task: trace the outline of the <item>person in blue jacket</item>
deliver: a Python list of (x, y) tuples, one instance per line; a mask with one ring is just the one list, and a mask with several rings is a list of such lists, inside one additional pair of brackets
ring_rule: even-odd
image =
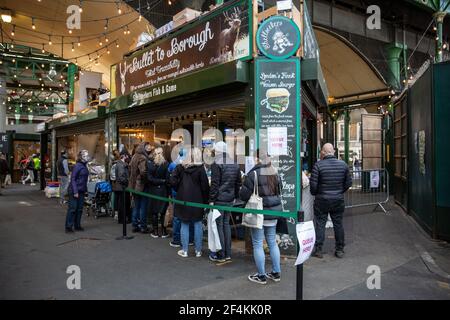
[(71, 179), (68, 190), (69, 198), (69, 202), (65, 226), (66, 233), (74, 232), (74, 227), (76, 231), (81, 231), (85, 230), (81, 226), (81, 220), (85, 194), (87, 191), (87, 184), (88, 180), (89, 172), (86, 165), (89, 160), (89, 155), (87, 150), (83, 150), (78, 153), (76, 165), (74, 167), (71, 175)]

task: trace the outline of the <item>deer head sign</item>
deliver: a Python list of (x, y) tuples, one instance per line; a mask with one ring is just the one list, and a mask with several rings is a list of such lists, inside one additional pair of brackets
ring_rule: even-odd
[(241, 18), (240, 18), (242, 11), (238, 8), (234, 7), (232, 12), (226, 11), (223, 14), (225, 22), (228, 22), (229, 28), (222, 31), (220, 35), (219, 46), (219, 54), (224, 55), (230, 52), (234, 57), (234, 46), (239, 36), (239, 32), (241, 24)]
[[(125, 60), (122, 65), (122, 63), (119, 63), (119, 69), (121, 81), (121, 92), (122, 96), (125, 92), (126, 88), (126, 81), (127, 67), (127, 63)], [(123, 68), (122, 66), (123, 64)]]

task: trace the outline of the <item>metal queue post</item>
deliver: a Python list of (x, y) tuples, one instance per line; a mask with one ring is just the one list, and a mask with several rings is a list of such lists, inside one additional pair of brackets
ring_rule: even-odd
[(124, 191), (122, 197), (122, 202), (123, 218), (122, 216), (123, 224), (122, 222), (123, 228), (123, 232), (122, 236), (116, 238), (116, 240), (129, 240), (135, 238), (132, 236), (127, 236), (127, 226), (126, 207), (126, 191)]
[[(303, 300), (303, 263), (301, 264), (296, 266), (296, 300)], [(301, 223), (304, 222), (304, 212), (302, 211), (298, 211), (297, 222), (297, 223)], [(297, 240), (297, 254), (299, 254), (300, 246)]]

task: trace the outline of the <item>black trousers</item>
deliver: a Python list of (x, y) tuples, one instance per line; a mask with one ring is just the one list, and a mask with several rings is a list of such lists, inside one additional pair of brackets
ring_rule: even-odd
[[(119, 224), (122, 224), (124, 215), (125, 215), (127, 220), (126, 221), (128, 224), (131, 220), (131, 200), (130, 195), (128, 192), (122, 191), (115, 191), (115, 198), (117, 201), (118, 221)], [(125, 209), (124, 206), (124, 202), (123, 204), (124, 198), (124, 193), (125, 195)]]
[(314, 209), (316, 237), (316, 243), (315, 243), (317, 247), (322, 247), (324, 243), (325, 237), (325, 228), (328, 217), (329, 213), (333, 223), (335, 239), (336, 243), (335, 246), (336, 250), (343, 250), (345, 245), (345, 239), (343, 224), (343, 216), (345, 208), (344, 200), (330, 200), (316, 199), (314, 203)]
[(158, 228), (158, 220), (162, 228), (164, 228), (164, 224), (166, 212), (168, 208), (168, 204), (167, 202), (159, 201), (153, 201), (151, 210), (152, 212), (152, 225), (154, 228)]

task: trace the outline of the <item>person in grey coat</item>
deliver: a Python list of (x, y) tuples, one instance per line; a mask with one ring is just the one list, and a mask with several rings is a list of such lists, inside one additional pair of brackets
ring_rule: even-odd
[(316, 238), (315, 247), (312, 255), (318, 258), (323, 258), (322, 249), (325, 238), (325, 229), (328, 215), (329, 213), (333, 223), (336, 244), (335, 247), (335, 256), (343, 259), (345, 242), (344, 237), (343, 216), (345, 208), (344, 197), (344, 193), (352, 186), (352, 178), (347, 164), (343, 161), (337, 159), (334, 155), (334, 148), (332, 144), (328, 143), (323, 146), (321, 153), (322, 160), (317, 162), (313, 168), (310, 180), (310, 190), (312, 195), (315, 196), (314, 207)]

